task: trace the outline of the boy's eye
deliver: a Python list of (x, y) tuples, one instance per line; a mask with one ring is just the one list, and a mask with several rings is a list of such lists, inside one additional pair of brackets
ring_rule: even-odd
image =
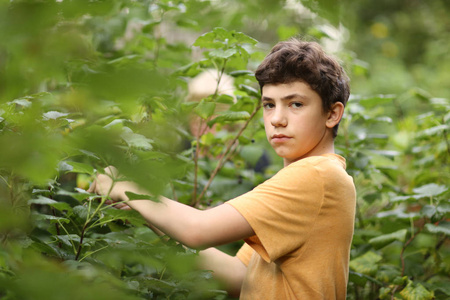
[(275, 107), (274, 106), (274, 104), (272, 103), (264, 103), (263, 106), (263, 108), (267, 109)]
[(303, 104), (299, 102), (294, 102), (290, 105), (295, 108), (299, 108), (303, 106)]

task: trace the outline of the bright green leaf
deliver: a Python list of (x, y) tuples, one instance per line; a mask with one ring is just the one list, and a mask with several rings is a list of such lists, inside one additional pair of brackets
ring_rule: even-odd
[(229, 49), (225, 50), (221, 49), (217, 49), (210, 52), (209, 51), (209, 56), (218, 58), (227, 59), (237, 53), (237, 50), (235, 49)]
[(215, 110), (216, 104), (217, 103), (211, 102), (207, 102), (209, 101), (202, 100), (196, 107), (194, 110), (197, 115), (206, 120), (207, 119), (213, 115)]

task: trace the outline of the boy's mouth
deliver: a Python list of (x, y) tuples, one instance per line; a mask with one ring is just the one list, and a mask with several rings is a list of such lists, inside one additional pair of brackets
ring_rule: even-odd
[(283, 134), (275, 134), (274, 136), (273, 134), (271, 138), (272, 142), (279, 143), (286, 141), (292, 137), (287, 136)]

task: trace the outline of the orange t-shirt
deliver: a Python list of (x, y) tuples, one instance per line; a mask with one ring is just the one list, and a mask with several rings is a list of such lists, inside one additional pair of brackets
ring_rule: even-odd
[(349, 255), (353, 233), (356, 195), (353, 180), (345, 171), (345, 158), (335, 154), (324, 155), (305, 158), (293, 163), (282, 169), (274, 176), (248, 193), (227, 202), (238, 210), (249, 223), (256, 234), (245, 240), (246, 244), (239, 250), (237, 256), (248, 267), (241, 291), (241, 299), (345, 299), (348, 279), (348, 271)]

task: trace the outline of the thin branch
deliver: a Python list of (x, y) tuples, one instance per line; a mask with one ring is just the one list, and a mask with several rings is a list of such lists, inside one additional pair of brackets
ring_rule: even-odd
[(201, 200), (204, 195), (211, 184), (213, 180), (226, 161), (229, 157), (228, 155), (230, 151), (235, 144), (238, 140), (238, 139), (242, 134), (243, 132), (247, 127), (250, 122), (259, 110), (261, 106), (259, 104), (254, 110), (250, 116), (237, 134), (232, 141), (227, 147), (220, 159), (216, 167), (212, 173), (207, 183), (199, 196), (196, 200), (194, 206), (197, 207)]
[(400, 255), (401, 262), (402, 268), (401, 277), (405, 276), (404, 275), (405, 269), (404, 252), (407, 247), (415, 238), (423, 229), (423, 226), (422, 228), (418, 228), (420, 229), (414, 234), (411, 237), (404, 245), (402, 248)]

